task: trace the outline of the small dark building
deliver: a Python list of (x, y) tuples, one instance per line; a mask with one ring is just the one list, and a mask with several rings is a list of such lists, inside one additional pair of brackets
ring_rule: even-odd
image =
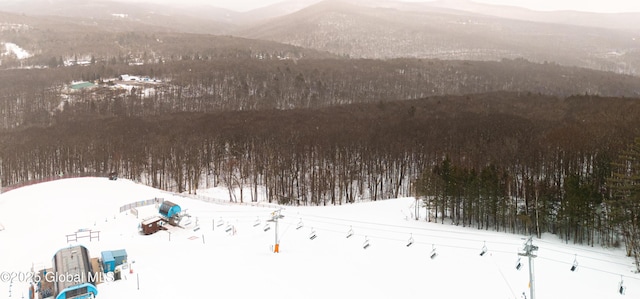
[(154, 217), (146, 219), (141, 222), (141, 230), (144, 235), (149, 235), (154, 233), (162, 229), (165, 222), (161, 217), (155, 216)]

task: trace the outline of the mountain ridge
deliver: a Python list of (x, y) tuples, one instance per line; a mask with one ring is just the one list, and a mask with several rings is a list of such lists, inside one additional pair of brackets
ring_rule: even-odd
[[(622, 24), (637, 24), (624, 21), (625, 17), (640, 16), (636, 13), (622, 14), (599, 14), (572, 12), (578, 22), (567, 20), (562, 25), (555, 21), (569, 12), (537, 12), (520, 8), (480, 4), (468, 1), (443, 1), (416, 3), (380, 0), (374, 2), (354, 0), (306, 0), (302, 2), (288, 1), (241, 13), (206, 5), (182, 6), (176, 9), (166, 5), (137, 3), (129, 4), (106, 0), (87, 2), (76, 0), (47, 1), (43, 0), (26, 0), (0, 3), (0, 11), (13, 10), (26, 17), (63, 18), (71, 24), (87, 25), (111, 31), (130, 32), (167, 32), (230, 36), (269, 41), (325, 52), (344, 57), (373, 59), (416, 58), (454, 60), (494, 60), (523, 58), (538, 63), (548, 62), (633, 75), (640, 73), (640, 31), (629, 29), (629, 25), (615, 25), (605, 20), (620, 18)], [(595, 17), (593, 24), (585, 24), (583, 20)], [(38, 7), (26, 14), (24, 10), (34, 6)]]

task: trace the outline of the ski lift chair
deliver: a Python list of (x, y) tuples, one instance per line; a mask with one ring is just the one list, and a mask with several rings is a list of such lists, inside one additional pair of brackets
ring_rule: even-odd
[(347, 233), (346, 238), (351, 238), (349, 237), (353, 236), (354, 233), (352, 227), (350, 227), (349, 231)]
[(484, 256), (488, 250), (486, 246), (486, 241), (483, 245), (482, 249), (481, 250), (480, 256)]
[(570, 269), (573, 272), (577, 269), (578, 265), (577, 258), (577, 254), (576, 257), (575, 256), (574, 261)]
[(297, 230), (303, 227), (303, 223), (301, 217), (299, 222), (300, 223), (298, 223), (296, 228)]

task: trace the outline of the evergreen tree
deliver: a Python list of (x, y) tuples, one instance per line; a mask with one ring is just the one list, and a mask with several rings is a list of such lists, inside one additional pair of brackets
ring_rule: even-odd
[(610, 206), (613, 221), (621, 228), (625, 241), (627, 255), (634, 257), (637, 270), (640, 271), (640, 138), (636, 138), (633, 144), (629, 145), (627, 149), (620, 154), (617, 160), (612, 163), (612, 176), (608, 181), (611, 194), (611, 198), (608, 202)]
[(444, 183), (441, 177), (435, 173), (439, 166), (435, 166), (434, 170), (427, 168), (422, 173), (415, 183), (415, 189), (416, 195), (422, 199), (426, 208), (426, 220), (431, 222), (430, 216), (432, 210), (435, 217), (435, 222), (437, 222), (439, 213), (439, 209), (441, 206), (441, 202), (444, 198), (443, 189)]

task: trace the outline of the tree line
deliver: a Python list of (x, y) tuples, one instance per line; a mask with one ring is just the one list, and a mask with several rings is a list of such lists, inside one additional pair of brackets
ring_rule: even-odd
[[(573, 94), (630, 97), (640, 94), (640, 83), (634, 77), (550, 64), (534, 64), (521, 59), (496, 62), (481, 62), (402, 59), (384, 61), (329, 59), (306, 59), (295, 61), (271, 59), (215, 59), (205, 60), (188, 58), (188, 60), (138, 66), (99, 63), (89, 66), (26, 70), (11, 70), (0, 72), (0, 128), (7, 129), (33, 125), (44, 126), (71, 120), (75, 121), (105, 117), (142, 117), (178, 112), (204, 112), (276, 109), (317, 108), (356, 103), (373, 103), (423, 98), (428, 96), (474, 94), (498, 91), (508, 91), (565, 97)], [(106, 81), (124, 74), (132, 74), (160, 79), (163, 83), (150, 86), (137, 86), (132, 89), (117, 89)], [(68, 90), (68, 84), (73, 80), (97, 82), (99, 87), (74, 91)]]
[(139, 117), (124, 116), (62, 123), (47, 127), (29, 127), (0, 134), (3, 186), (62, 174), (117, 171), (122, 176), (162, 189), (193, 193), (200, 189), (219, 185), (251, 191), (233, 199), (239, 201), (255, 201), (259, 198), (282, 204), (305, 205), (336, 205), (365, 200), (377, 200), (415, 195), (424, 196), (431, 221), (517, 233), (554, 233), (566, 240), (580, 243), (614, 245), (621, 240), (613, 213), (605, 203), (613, 197), (608, 184), (617, 156), (638, 133), (640, 111), (637, 99), (607, 98), (580, 96), (564, 98), (513, 93), (491, 93), (478, 95), (433, 97), (416, 100), (347, 105), (323, 108), (199, 113), (170, 113), (157, 116)]

